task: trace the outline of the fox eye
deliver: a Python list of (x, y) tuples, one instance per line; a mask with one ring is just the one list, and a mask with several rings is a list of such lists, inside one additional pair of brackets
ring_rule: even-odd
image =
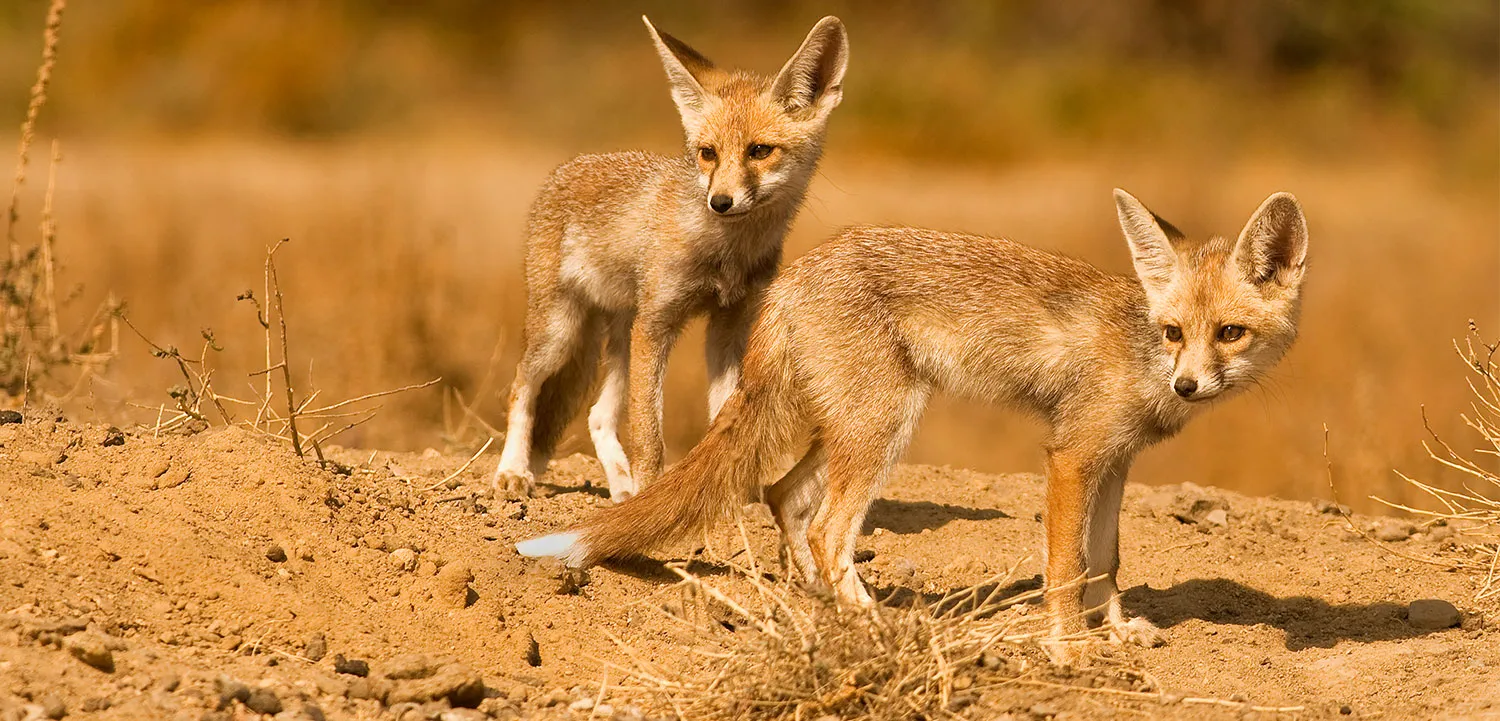
[(1246, 329), (1244, 327), (1236, 325), (1224, 325), (1218, 330), (1217, 337), (1219, 341), (1227, 343), (1237, 341), (1243, 337)]
[(704, 146), (705, 147), (700, 147), (698, 153), (700, 158), (705, 162), (716, 162), (718, 158), (716, 150), (712, 147)]
[(1165, 339), (1170, 342), (1177, 343), (1183, 340), (1182, 330), (1179, 326), (1171, 325), (1166, 325), (1163, 329), (1163, 334)]
[(770, 156), (774, 150), (773, 146), (762, 144), (754, 144), (748, 150), (748, 154), (750, 158), (757, 160), (762, 160)]

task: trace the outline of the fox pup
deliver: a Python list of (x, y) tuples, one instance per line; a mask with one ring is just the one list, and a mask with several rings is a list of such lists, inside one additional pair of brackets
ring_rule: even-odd
[[(662, 382), (669, 352), (686, 321), (699, 314), (708, 314), (707, 351), (710, 420), (738, 383), (741, 358), (765, 287), (777, 272), (785, 233), (802, 202), (819, 159), (829, 113), (840, 103), (848, 52), (845, 29), (836, 17), (824, 17), (774, 79), (720, 69), (688, 45), (646, 23), (665, 70), (687, 136), (684, 154), (670, 156), (631, 152), (579, 156), (553, 171), (529, 213), (526, 267), (528, 298), (524, 351), (512, 387), (504, 448), (493, 479), (495, 488), (529, 493), (596, 377), (602, 336), (605, 376), (602, 392), (589, 414), (590, 432), (614, 500), (621, 501), (661, 472)], [(619, 438), (620, 418), (629, 409), (631, 448), (628, 457)]]
[[(1006, 240), (906, 228), (848, 229), (789, 266), (768, 291), (766, 308), (749, 342), (742, 383), (712, 424), (705, 439), (649, 489), (572, 530), (517, 544), (524, 556), (558, 556), (575, 567), (640, 552), (684, 536), (722, 516), (784, 468), (792, 452), (806, 448), (797, 463), (765, 493), (796, 569), (810, 585), (831, 589), (842, 602), (871, 602), (852, 564), (856, 536), (879, 487), (904, 450), (932, 393), (941, 390), (1017, 406), (1046, 422), (1045, 578), (1055, 640), (1106, 620), (1115, 640), (1157, 641), (1156, 629), (1143, 619), (1126, 621), (1117, 595), (1118, 517), (1127, 469), (1138, 451), (1171, 436), (1210, 402), (1253, 384), (1281, 358), (1295, 339), (1308, 236), (1302, 212), (1293, 196), (1281, 192), (1264, 201), (1234, 242), (1219, 237), (1195, 244), (1121, 189), (1114, 197), (1138, 278), (1110, 275), (1080, 261)], [(1054, 656), (1076, 658), (1077, 647), (1054, 642)]]

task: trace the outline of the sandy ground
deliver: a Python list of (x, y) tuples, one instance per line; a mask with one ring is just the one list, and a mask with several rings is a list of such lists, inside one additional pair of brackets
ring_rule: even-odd
[[(624, 689), (607, 664), (631, 663), (612, 635), (641, 657), (691, 673), (712, 667), (712, 660), (691, 656), (668, 612), (684, 596), (663, 561), (686, 559), (691, 548), (668, 549), (647, 560), (594, 570), (583, 588), (564, 593), (550, 568), (517, 557), (512, 542), (570, 524), (605, 504), (594, 459), (576, 455), (555, 463), (541, 499), (497, 500), (483, 496), (493, 454), (442, 484), (467, 457), (333, 449), (329, 455), (353, 469), (330, 471), (297, 459), (282, 443), (236, 428), (162, 437), (73, 423), (31, 410), (23, 423), (0, 425), (0, 718), (93, 717), (119, 719), (284, 718), (669, 717), (664, 700)], [(1129, 488), (1122, 522), (1125, 605), (1164, 629), (1166, 646), (1114, 650), (1104, 672), (1072, 673), (1049, 668), (1036, 648), (1012, 648), (1014, 679), (980, 685), (956, 716), (967, 718), (1342, 716), (1369, 718), (1500, 717), (1500, 607), (1474, 602), (1477, 579), (1383, 551), (1324, 505), (1257, 498), (1187, 484)], [(1016, 567), (1008, 582), (1019, 592), (1038, 585), (1042, 479), (1030, 474), (996, 476), (945, 467), (905, 466), (875, 504), (859, 547), (874, 554), (861, 571), (881, 595), (934, 597)], [(714, 555), (745, 544), (723, 528), (691, 568), (732, 592), (746, 588)], [(750, 506), (745, 525), (756, 562), (776, 569), (774, 527), (761, 506)], [(1427, 558), (1454, 546), (1454, 528), (1435, 526), (1388, 545), (1399, 552)], [(1455, 618), (1408, 619), (1408, 604), (1419, 599), (1446, 599), (1461, 612)], [(1413, 529), (1398, 522), (1355, 516), (1353, 524), (1395, 538)], [(1034, 618), (1041, 609), (1024, 603), (1002, 613)], [(1291, 712), (1254, 711), (1249, 707), (1303, 707)]]

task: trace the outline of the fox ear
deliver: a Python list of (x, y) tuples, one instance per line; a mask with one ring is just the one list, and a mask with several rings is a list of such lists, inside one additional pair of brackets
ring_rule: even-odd
[(1284, 191), (1269, 196), (1254, 213), (1237, 240), (1233, 256), (1236, 263), (1248, 279), (1258, 284), (1274, 281), (1281, 286), (1292, 287), (1300, 283), (1304, 270), (1308, 239), (1307, 227), (1301, 207), (1293, 195)]
[(848, 61), (848, 38), (842, 22), (836, 17), (826, 16), (816, 24), (797, 51), (782, 68), (773, 82), (771, 93), (790, 113), (816, 107), (819, 114), (826, 114), (840, 103), (842, 96), (842, 84)]
[(702, 85), (700, 79), (717, 70), (711, 61), (685, 43), (666, 33), (659, 32), (646, 16), (641, 17), (648, 29), (667, 74), (671, 88), (672, 95), (685, 124), (692, 124), (690, 118), (701, 112), (708, 94)]
[(1155, 215), (1133, 196), (1123, 190), (1116, 188), (1114, 194), (1120, 224), (1130, 248), (1135, 269), (1139, 278), (1148, 291), (1162, 288), (1169, 284), (1176, 266), (1176, 252), (1172, 244), (1173, 239), (1182, 236), (1176, 229)]

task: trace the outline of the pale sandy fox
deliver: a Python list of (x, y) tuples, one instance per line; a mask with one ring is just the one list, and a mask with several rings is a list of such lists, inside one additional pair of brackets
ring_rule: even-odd
[[(697, 447), (641, 494), (569, 531), (517, 544), (522, 555), (559, 557), (576, 567), (644, 551), (694, 532), (728, 513), (804, 451), (791, 470), (765, 492), (790, 557), (808, 584), (831, 589), (842, 602), (871, 602), (851, 560), (866, 510), (903, 451), (935, 390), (1012, 404), (1046, 421), (1045, 574), (1056, 639), (1106, 621), (1116, 640), (1156, 641), (1158, 632), (1142, 618), (1127, 622), (1121, 610), (1115, 577), (1118, 566), (1117, 523), (1126, 471), (1139, 450), (1171, 436), (1209, 402), (1256, 383), (1287, 351), (1296, 334), (1308, 236), (1301, 208), (1289, 193), (1272, 194), (1256, 211), (1237, 239), (1192, 243), (1123, 190), (1114, 199), (1138, 278), (1110, 275), (1078, 260), (1001, 239), (905, 228), (857, 228), (844, 231), (788, 267), (768, 290), (766, 308), (750, 339), (741, 383)], [(1053, 644), (1066, 661), (1077, 646)]]
[[(684, 43), (646, 23), (666, 72), (686, 134), (685, 153), (671, 156), (631, 152), (579, 156), (553, 171), (530, 212), (526, 263), (528, 308), (525, 330), (526, 347), (512, 387), (505, 444), (493, 480), (497, 488), (529, 493), (596, 377), (600, 348), (603, 344), (605, 376), (601, 394), (589, 414), (589, 428), (614, 500), (623, 500), (661, 472), (662, 381), (669, 352), (687, 320), (706, 313), (710, 420), (737, 385), (745, 345), (765, 288), (778, 270), (785, 232), (799, 209), (818, 162), (830, 113), (840, 103), (848, 53), (847, 35), (839, 19), (827, 16), (816, 24), (800, 47), (774, 78), (722, 70)], [(620, 419), (628, 408), (631, 446), (628, 457), (619, 438)]]

